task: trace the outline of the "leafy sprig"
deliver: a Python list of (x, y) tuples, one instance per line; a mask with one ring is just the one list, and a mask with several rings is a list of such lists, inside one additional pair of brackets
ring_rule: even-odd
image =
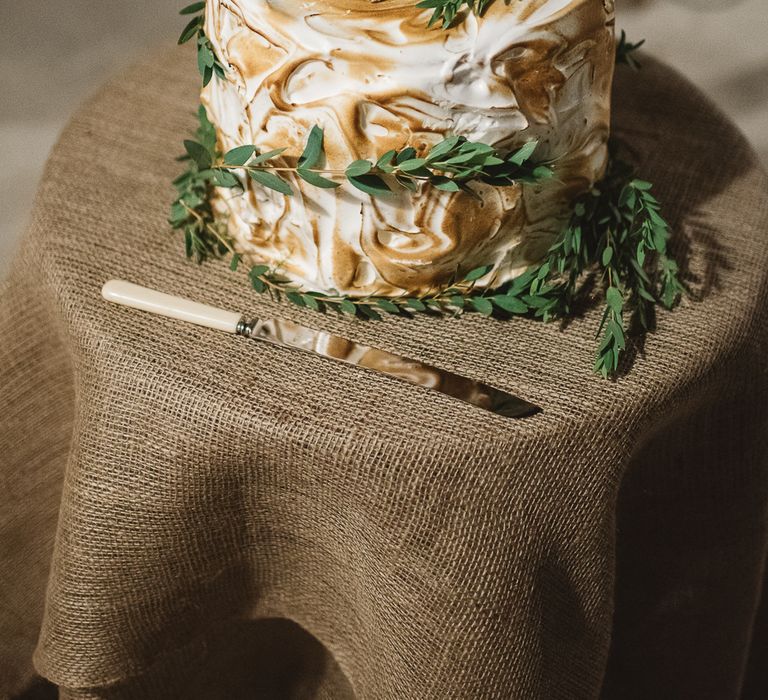
[[(491, 266), (478, 267), (459, 276), (446, 288), (419, 295), (349, 297), (304, 290), (282, 275), (279, 266), (253, 265), (247, 273), (255, 291), (317, 311), (331, 311), (376, 320), (388, 314), (407, 315), (415, 313), (460, 314), (470, 310), (486, 316), (524, 315), (545, 321), (571, 316), (576, 302), (595, 284), (605, 307), (596, 336), (599, 342), (593, 369), (604, 377), (614, 374), (629, 343), (630, 327), (648, 330), (654, 306), (674, 307), (684, 290), (678, 275), (678, 265), (666, 250), (670, 232), (648, 182), (636, 179), (626, 165), (614, 157), (606, 177), (575, 203), (572, 217), (542, 262), (506, 284), (493, 288)], [(308, 183), (321, 188), (338, 188), (340, 179), (375, 197), (391, 193), (391, 184), (415, 191), (422, 182), (443, 190), (475, 192), (468, 186), (473, 179), (495, 186), (538, 181), (553, 176), (550, 166), (531, 161), (538, 142), (533, 141), (508, 154), (499, 154), (493, 147), (450, 136), (420, 155), (413, 147), (387, 153), (376, 161), (357, 160), (343, 170), (324, 169), (323, 131), (317, 126), (311, 130), (303, 153), (294, 166), (283, 163), (285, 148), (262, 153), (250, 144), (222, 153), (218, 151), (215, 129), (202, 106), (198, 113), (200, 123), (194, 140), (185, 141), (187, 170), (174, 181), (177, 193), (168, 219), (174, 229), (183, 231), (187, 256), (199, 261), (231, 255), (230, 269), (238, 270), (243, 260), (228, 237), (225, 223), (217, 220), (210, 202), (214, 187), (244, 188), (238, 173), (245, 173), (258, 184), (291, 196), (292, 187), (278, 172), (292, 172)], [(205, 86), (216, 75), (224, 77), (225, 72), (204, 32), (201, 14), (190, 21), (178, 41), (184, 43), (197, 35), (198, 65)], [(449, 27), (464, 6), (480, 16), (493, 0), (424, 0), (419, 6), (435, 9), (429, 26), (438, 21)], [(632, 53), (645, 42), (629, 43), (623, 31), (616, 50), (616, 62), (640, 68)], [(180, 11), (187, 15), (203, 11), (206, 2), (196, 2)]]
[(635, 43), (629, 42), (627, 39), (626, 32), (622, 29), (620, 38), (616, 46), (616, 64), (625, 64), (629, 66), (634, 70), (639, 70), (642, 66), (633, 55), (637, 50), (645, 44), (645, 39)]
[(678, 265), (666, 250), (671, 231), (660, 212), (660, 204), (651, 193), (651, 183), (635, 178), (630, 167), (614, 156), (605, 178), (577, 203), (569, 224), (543, 264), (561, 278), (552, 291), (558, 302), (553, 308), (556, 316), (565, 317), (572, 313), (574, 301), (587, 272), (591, 270), (597, 278), (597, 287), (602, 293), (605, 307), (597, 333), (599, 340), (594, 369), (605, 377), (613, 374), (618, 368), (620, 359), (629, 342), (628, 333), (630, 328), (637, 327), (644, 332), (650, 328), (653, 309), (657, 304), (672, 309), (684, 291), (678, 275)]
[(195, 15), (184, 28), (178, 40), (179, 45), (186, 43), (196, 36), (198, 69), (203, 80), (203, 85), (207, 86), (214, 74), (221, 78), (225, 77), (225, 68), (216, 55), (209, 39), (204, 32), (204, 18), (202, 14), (205, 8), (205, 1), (201, 0), (185, 7), (180, 11), (180, 15)]
[[(428, 28), (440, 22), (444, 29), (450, 27), (456, 19), (456, 18), (465, 10), (481, 17), (494, 0), (421, 0), (415, 7), (425, 9), (432, 9), (433, 13), (428, 23)], [(505, 4), (509, 5), (512, 0), (504, 0)]]
[[(173, 184), (177, 191), (177, 196), (171, 205), (169, 221), (173, 228), (184, 233), (186, 256), (202, 262), (211, 257), (220, 257), (228, 252), (230, 247), (226, 240), (224, 227), (214, 216), (211, 201), (213, 182), (213, 176), (210, 170), (201, 169), (196, 161), (187, 154), (178, 159), (189, 163), (187, 170), (174, 180)], [(215, 128), (208, 118), (205, 108), (201, 105), (198, 110), (199, 125), (195, 135), (197, 145), (212, 157), (216, 154), (217, 144)]]
[(477, 197), (469, 183), (476, 181), (495, 186), (506, 186), (518, 183), (538, 182), (552, 177), (553, 171), (548, 165), (532, 160), (538, 142), (534, 140), (509, 153), (503, 154), (493, 147), (457, 136), (451, 136), (434, 145), (421, 155), (412, 147), (389, 151), (376, 160), (356, 160), (343, 169), (324, 168), (324, 133), (320, 127), (314, 126), (309, 133), (304, 151), (294, 166), (285, 162), (285, 148), (261, 152), (253, 145), (238, 146), (224, 154), (214, 153), (203, 144), (189, 139), (184, 143), (188, 156), (197, 164), (199, 172), (209, 175), (213, 184), (221, 187), (246, 189), (238, 174), (244, 173), (260, 185), (288, 196), (293, 194), (292, 186), (280, 173), (291, 172), (312, 186), (329, 189), (339, 187), (343, 180), (370, 196), (387, 196), (397, 187), (416, 192), (421, 182), (440, 190), (451, 192), (464, 191)]
[[(331, 311), (377, 321), (387, 315), (480, 313), (485, 316), (527, 316), (545, 321), (572, 316), (577, 303), (594, 287), (593, 300), (603, 299), (604, 311), (596, 334), (598, 341), (594, 370), (605, 377), (615, 373), (630, 341), (630, 328), (649, 329), (655, 305), (673, 308), (683, 291), (677, 264), (667, 250), (670, 228), (662, 216), (650, 183), (635, 178), (630, 168), (615, 156), (604, 179), (576, 201), (571, 218), (542, 262), (503, 286), (492, 287), (492, 266), (483, 266), (458, 274), (450, 286), (420, 295), (350, 297), (305, 290), (285, 277), (278, 266), (258, 264), (248, 268), (249, 283), (256, 291), (316, 311)], [(170, 225), (184, 232), (186, 255), (199, 261), (230, 255), (232, 270), (239, 270), (243, 260), (227, 236), (225, 225), (216, 218), (210, 204), (211, 191), (230, 173), (227, 169), (210, 167), (226, 157), (217, 151), (214, 129), (201, 106), (195, 148), (182, 157), (190, 163), (187, 171), (174, 181), (178, 195), (171, 208)], [(322, 150), (313, 139), (298, 162), (297, 170), (317, 163)], [(230, 160), (249, 162), (253, 156), (246, 150), (229, 154)]]

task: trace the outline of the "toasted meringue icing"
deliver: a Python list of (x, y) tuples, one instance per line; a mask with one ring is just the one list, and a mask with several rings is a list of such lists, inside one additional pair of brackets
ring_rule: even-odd
[(236, 248), (247, 262), (273, 264), (304, 289), (360, 296), (428, 293), (485, 264), (494, 268), (480, 283), (500, 284), (541, 259), (567, 219), (574, 199), (602, 175), (606, 165), (614, 53), (612, 0), (495, 0), (482, 18), (467, 13), (452, 28), (427, 27), (431, 11), (415, 8), (416, 0), (207, 0), (205, 30), (221, 62), (229, 67), (225, 79), (214, 78), (203, 91), (203, 102), (217, 130), (221, 150), (254, 143), (261, 152), (287, 147), (277, 164), (294, 166), (314, 125), (324, 128), (327, 168), (342, 170), (356, 159), (376, 160), (382, 153), (410, 145), (422, 152), (452, 133), (508, 151), (538, 138), (535, 160), (552, 161), (556, 177), (543, 183), (495, 187), (476, 182), (471, 185), (480, 198), (421, 185), (418, 192), (397, 191), (392, 196), (372, 198), (346, 183), (335, 191), (316, 188), (285, 171), (295, 193), (291, 198), (249, 182), (245, 195), (219, 188), (213, 207), (226, 220)]

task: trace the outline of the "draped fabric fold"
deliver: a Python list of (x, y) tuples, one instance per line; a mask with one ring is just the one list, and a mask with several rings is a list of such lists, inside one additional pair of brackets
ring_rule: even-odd
[[(36, 668), (69, 698), (406, 698), (552, 698), (739, 697), (741, 686), (760, 687), (760, 665), (748, 658), (765, 631), (757, 624), (768, 537), (767, 393), (768, 181), (742, 137), (703, 96), (673, 71), (645, 56), (642, 73), (617, 71), (614, 132), (631, 146), (643, 177), (653, 181), (671, 222), (692, 294), (677, 311), (658, 315), (656, 330), (637, 346), (631, 365), (616, 381), (603, 381), (589, 371), (600, 309), (590, 309), (563, 327), (522, 320), (413, 318), (363, 322), (278, 304), (249, 290), (245, 276), (215, 262), (200, 267), (185, 260), (165, 221), (179, 145), (193, 127), (198, 79), (189, 53), (166, 50), (113, 81), (79, 111), (51, 155), (25, 243), (0, 302), (0, 696), (19, 693)], [(523, 420), (506, 420), (385, 376), (108, 305), (98, 292), (108, 278), (121, 278), (223, 307), (292, 319), (489, 382), (542, 405), (543, 413)]]

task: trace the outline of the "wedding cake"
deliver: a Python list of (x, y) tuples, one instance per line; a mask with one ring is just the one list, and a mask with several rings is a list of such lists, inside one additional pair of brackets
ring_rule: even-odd
[[(501, 284), (542, 258), (567, 219), (574, 199), (600, 178), (606, 166), (611, 86), (614, 65), (613, 0), (494, 0), (483, 13), (461, 12), (449, 26), (429, 22), (433, 9), (420, 9), (413, 0), (207, 0), (204, 30), (219, 61), (230, 69), (203, 88), (203, 104), (216, 128), (221, 151), (252, 143), (262, 152), (286, 148), (278, 160), (295, 194), (287, 196), (250, 181), (244, 196), (227, 189), (217, 189), (213, 207), (227, 221), (229, 237), (247, 262), (276, 265), (282, 274), (309, 290), (330, 291), (353, 296), (428, 293), (483, 265), (494, 267), (479, 283)], [(390, 196), (370, 196), (346, 182), (338, 189), (322, 189), (308, 184), (292, 172), (314, 126), (324, 129), (325, 169), (342, 171), (356, 159), (376, 160), (387, 151), (412, 146), (419, 155), (452, 134), (508, 152), (536, 140), (535, 160), (549, 164), (554, 176), (544, 181), (500, 187), (473, 181), (468, 191), (450, 192), (422, 182), (415, 192), (396, 187)]]

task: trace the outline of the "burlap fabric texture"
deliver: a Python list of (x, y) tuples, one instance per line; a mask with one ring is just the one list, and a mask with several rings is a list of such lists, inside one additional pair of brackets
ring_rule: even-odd
[[(643, 175), (657, 183), (695, 294), (672, 314), (663, 313), (626, 374), (614, 382), (599, 380), (590, 369), (598, 310), (565, 327), (518, 320), (416, 318), (366, 323), (273, 304), (249, 290), (244, 276), (217, 262), (200, 268), (186, 261), (165, 220), (181, 140), (193, 129), (198, 81), (192, 56), (178, 49), (147, 60), (108, 86), (78, 112), (50, 158), (26, 240), (0, 303), (1, 551), (0, 695), (18, 692), (36, 669), (71, 698), (411, 698), (708, 698), (765, 697), (764, 627), (756, 626), (766, 551), (766, 273), (768, 269), (768, 184), (749, 147), (717, 110), (679, 75), (647, 58), (642, 73), (618, 69), (614, 131), (634, 146)], [(544, 406), (543, 414), (509, 421), (384, 376), (105, 304), (98, 294), (103, 281), (114, 276), (236, 310), (288, 317), (490, 382)]]

